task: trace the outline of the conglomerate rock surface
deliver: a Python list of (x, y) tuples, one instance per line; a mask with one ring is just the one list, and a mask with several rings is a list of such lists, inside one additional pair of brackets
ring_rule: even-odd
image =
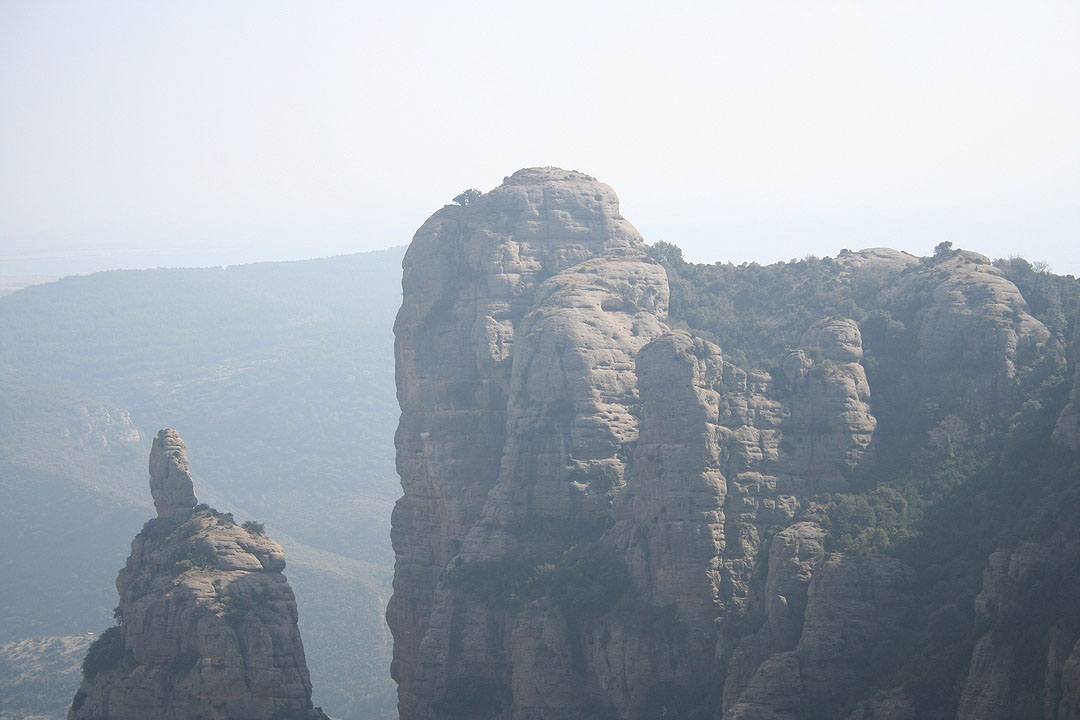
[[(418, 231), (404, 261), (403, 304), (396, 323), (398, 392), (403, 413), (396, 440), (404, 495), (395, 508), (392, 533), (398, 561), (388, 619), (395, 636), (395, 674), (402, 718), (454, 717), (471, 711), (506, 718), (585, 717), (596, 710), (629, 717), (679, 687), (720, 700), (720, 687), (709, 685), (738, 641), (722, 622), (746, 614), (755, 567), (775, 534), (796, 517), (801, 493), (844, 486), (863, 464), (871, 462), (873, 426), (858, 327), (845, 318), (822, 319), (784, 365), (787, 402), (776, 400), (769, 373), (736, 368), (715, 345), (665, 326), (668, 290), (665, 270), (647, 257), (641, 235), (620, 215), (614, 191), (586, 175), (550, 168), (521, 170), (488, 194), (439, 211)], [(611, 577), (611, 584), (586, 608), (573, 596), (575, 573), (583, 570)], [(777, 649), (796, 645), (802, 620), (776, 613)]]
[[(395, 640), (393, 668), (402, 720), (489, 718), (493, 720), (696, 718), (914, 718), (919, 710), (905, 689), (875, 686), (880, 645), (912, 606), (917, 577), (906, 563), (878, 552), (829, 552), (819, 499), (866, 487), (878, 461), (877, 426), (859, 322), (841, 314), (814, 318), (799, 329), (801, 341), (759, 367), (744, 367), (725, 356), (725, 348), (668, 323), (669, 277), (622, 215), (613, 189), (581, 173), (550, 167), (519, 170), (488, 194), (467, 193), (434, 214), (417, 232), (403, 262), (403, 302), (395, 324), (398, 397), (402, 413), (396, 437), (398, 469), (404, 493), (393, 511), (394, 591), (386, 615)], [(959, 413), (936, 429), (950, 443), (978, 413), (1000, 398), (1015, 398), (1032, 360), (1052, 340), (1011, 282), (982, 256), (961, 251), (930, 261), (880, 247), (841, 254), (834, 262), (839, 281), (908, 313), (909, 328), (893, 323), (912, 338), (911, 362), (934, 371), (914, 379), (914, 390), (951, 401)], [(1075, 652), (1062, 644), (1056, 680), (1060, 698), (1077, 682)], [(965, 372), (937, 372), (958, 364)]]
[(271, 718), (326, 719), (312, 704), (310, 681), (298, 627), (295, 597), (284, 575), (285, 558), (280, 545), (261, 534), (261, 530), (241, 528), (231, 518), (205, 506), (196, 506), (185, 446), (174, 430), (162, 430), (154, 441), (150, 459), (151, 487), (159, 514), (134, 538), (131, 555), (117, 577), (119, 626), (106, 631), (91, 647), (83, 664), (84, 678), (68, 714), (69, 720), (144, 720), (149, 717), (164, 720), (267, 720)]

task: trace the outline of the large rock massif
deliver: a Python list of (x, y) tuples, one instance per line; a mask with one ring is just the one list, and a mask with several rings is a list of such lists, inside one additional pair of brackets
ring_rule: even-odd
[[(488, 194), (470, 192), (434, 214), (418, 231), (404, 259), (403, 302), (395, 324), (398, 398), (403, 412), (396, 436), (398, 469), (404, 492), (393, 513), (394, 593), (386, 613), (395, 640), (393, 666), (402, 720), (589, 718), (915, 718), (916, 702), (904, 689), (880, 685), (880, 645), (912, 605), (917, 573), (902, 561), (877, 552), (829, 552), (818, 499), (864, 487), (877, 462), (877, 427), (859, 322), (839, 314), (814, 318), (801, 329), (801, 340), (759, 369), (730, 361), (721, 346), (668, 324), (669, 277), (622, 215), (612, 188), (578, 172), (535, 167), (517, 172)], [(1036, 356), (1055, 341), (1002, 272), (975, 253), (949, 252), (931, 264), (890, 249), (842, 253), (832, 264), (842, 282), (909, 308), (913, 362), (931, 371), (912, 380), (914, 391), (939, 398), (956, 412), (934, 429), (943, 444), (963, 434), (967, 418), (1018, 394)], [(1054, 709), (1076, 703), (1076, 656), (1063, 632), (1057, 650)], [(997, 656), (980, 651), (963, 692), (1002, 705), (984, 689), (994, 685)], [(1058, 435), (1069, 442), (1068, 417)], [(973, 700), (967, 717), (981, 716)]]
[(326, 719), (311, 703), (311, 686), (298, 627), (295, 597), (284, 576), (285, 558), (280, 546), (262, 534), (258, 526), (239, 527), (232, 519), (205, 506), (197, 506), (184, 443), (174, 430), (162, 430), (154, 440), (150, 458), (150, 485), (158, 517), (149, 521), (133, 542), (131, 555), (117, 579), (119, 626), (106, 631), (90, 648), (83, 664), (84, 677), (68, 715), (69, 720), (144, 720), (149, 717), (164, 720), (267, 720), (271, 718)]

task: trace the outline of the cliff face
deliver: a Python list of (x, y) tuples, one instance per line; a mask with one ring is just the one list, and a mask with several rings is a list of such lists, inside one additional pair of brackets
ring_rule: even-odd
[(1073, 370), (1073, 379), (1068, 404), (1062, 410), (1054, 430), (1054, 439), (1060, 443), (1068, 447), (1074, 452), (1080, 452), (1080, 315), (1074, 321), (1073, 337), (1070, 346), (1070, 357)]
[[(404, 495), (394, 509), (392, 534), (397, 561), (388, 620), (395, 639), (393, 667), (402, 719), (705, 718), (916, 718), (918, 701), (905, 690), (881, 686), (891, 669), (881, 655), (918, 603), (916, 570), (883, 552), (889, 533), (869, 534), (860, 495), (891, 474), (879, 468), (883, 451), (895, 467), (901, 449), (928, 445), (948, 463), (982, 416), (1018, 411), (1028, 386), (1061, 370), (1049, 360), (1057, 343), (1003, 272), (975, 253), (953, 252), (928, 261), (886, 249), (841, 254), (807, 293), (836, 288), (835, 309), (793, 316), (790, 305), (759, 321), (792, 341), (762, 340), (731, 353), (697, 333), (669, 326), (670, 276), (620, 213), (612, 189), (580, 173), (536, 167), (516, 173), (495, 190), (438, 211), (418, 231), (403, 263), (403, 303), (395, 325), (398, 393), (402, 414), (395, 442)], [(906, 500), (896, 493), (874, 495), (880, 519), (904, 513)], [(870, 330), (877, 354), (868, 377), (862, 328)], [(1056, 666), (1058, 688), (1073, 681), (1065, 654)], [(886, 399), (876, 404), (869, 377), (884, 378)], [(915, 427), (896, 418), (913, 406), (922, 412)], [(876, 543), (870, 551), (836, 552), (868, 538)], [(735, 300), (743, 304), (758, 288), (748, 287)], [(878, 406), (889, 420), (881, 435)]]
[(197, 507), (184, 444), (174, 430), (162, 430), (154, 440), (150, 462), (150, 485), (159, 516), (149, 521), (132, 543), (132, 551), (116, 582), (121, 600), (116, 615), (121, 624), (105, 632), (90, 649), (84, 662), (84, 677), (68, 715), (69, 720), (162, 718), (167, 720), (208, 719), (326, 718), (311, 705), (311, 687), (298, 628), (295, 598), (283, 574), (285, 559), (281, 546), (257, 532), (236, 525), (232, 518), (201, 505)]

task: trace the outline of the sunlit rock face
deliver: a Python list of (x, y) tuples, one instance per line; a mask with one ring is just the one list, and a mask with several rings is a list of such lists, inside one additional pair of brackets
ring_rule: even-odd
[[(427, 717), (455, 677), (487, 676), (506, 643), (491, 624), (505, 621), (478, 607), (473, 621), (457, 618), (474, 611), (441, 579), (450, 563), (525, 558), (553, 561), (566, 546), (563, 530), (606, 523), (612, 498), (624, 482), (626, 455), (619, 452), (636, 437), (634, 354), (664, 329), (659, 319), (666, 313), (667, 287), (664, 269), (646, 258), (642, 238), (621, 215), (612, 189), (583, 174), (551, 168), (520, 170), (495, 190), (463, 206), (447, 206), (431, 217), (417, 233), (403, 263), (403, 303), (395, 326), (398, 392), (403, 415), (397, 432), (398, 466), (405, 494), (394, 509), (392, 538), (397, 557), (393, 595), (387, 615), (395, 636), (394, 678), (399, 681), (402, 717)], [(507, 676), (491, 681), (503, 687)]]
[(154, 440), (150, 461), (151, 487), (159, 517), (150, 520), (132, 543), (132, 551), (116, 582), (120, 597), (117, 615), (120, 625), (107, 631), (91, 646), (84, 664), (84, 678), (69, 712), (68, 720), (144, 720), (151, 717), (166, 720), (263, 720), (274, 717), (325, 720), (325, 715), (312, 707), (310, 681), (298, 627), (295, 597), (283, 573), (286, 560), (280, 545), (261, 534), (259, 526), (240, 527), (231, 518), (204, 506), (196, 506), (185, 445), (174, 430), (162, 430)]
[[(873, 461), (874, 425), (858, 326), (847, 318), (825, 318), (807, 330), (800, 347), (777, 361), (783, 392), (770, 372), (742, 369), (724, 358), (722, 347), (667, 326), (668, 283), (665, 270), (648, 257), (640, 234), (622, 217), (612, 188), (580, 173), (550, 168), (520, 170), (488, 194), (467, 196), (435, 213), (418, 231), (403, 263), (403, 303), (395, 325), (398, 393), (402, 414), (396, 440), (403, 494), (394, 511), (392, 536), (398, 563), (387, 617), (395, 639), (394, 673), (402, 718), (640, 717), (676, 698), (721, 712), (728, 667), (738, 665), (739, 679), (729, 685), (734, 699), (755, 682), (759, 665), (799, 648), (837, 678), (853, 673), (844, 656), (803, 638), (815, 567), (822, 566), (821, 592), (838, 599), (879, 593), (879, 603), (860, 607), (860, 621), (889, 613), (911, 577), (899, 562), (835, 559), (828, 566), (820, 529), (811, 523), (794, 524), (808, 494), (843, 488)], [(879, 263), (905, 268), (909, 258), (880, 251), (849, 270), (873, 276)], [(743, 618), (767, 607), (768, 625), (748, 641)], [(827, 703), (842, 704), (820, 687), (829, 680), (810, 673), (801, 685)], [(810, 627), (822, 637), (830, 631), (828, 610), (810, 616)]]
[(186, 445), (174, 429), (162, 429), (153, 440), (149, 463), (150, 487), (158, 517), (166, 517), (178, 512), (188, 512), (198, 503), (194, 493), (194, 487), (186, 454)]

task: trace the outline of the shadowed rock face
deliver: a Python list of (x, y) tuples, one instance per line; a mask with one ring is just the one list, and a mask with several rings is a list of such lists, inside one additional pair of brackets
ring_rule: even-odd
[(185, 444), (174, 429), (162, 429), (154, 439), (149, 460), (150, 488), (158, 517), (165, 517), (177, 512), (190, 511), (197, 503), (187, 458)]
[(154, 441), (150, 463), (152, 489), (160, 517), (150, 520), (132, 543), (132, 552), (115, 582), (121, 598), (117, 613), (121, 624), (102, 635), (91, 648), (84, 663), (84, 677), (68, 715), (69, 720), (143, 720), (150, 717), (166, 720), (263, 720), (274, 717), (326, 720), (311, 704), (311, 686), (299, 632), (295, 597), (284, 576), (285, 558), (280, 546), (269, 538), (236, 525), (231, 516), (220, 514), (205, 506), (196, 507), (184, 444), (174, 430), (162, 430)]
[(1054, 431), (1054, 440), (1068, 447), (1074, 452), (1080, 452), (1080, 315), (1074, 323), (1074, 334), (1069, 348), (1074, 372), (1068, 404), (1062, 410)]

